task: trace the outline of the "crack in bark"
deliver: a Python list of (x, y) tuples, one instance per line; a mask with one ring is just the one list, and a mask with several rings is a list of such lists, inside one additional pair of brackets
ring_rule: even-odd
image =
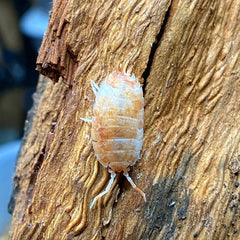
[(166, 26), (167, 23), (169, 18), (171, 6), (171, 4), (170, 4), (167, 11), (166, 12), (164, 19), (159, 32), (156, 36), (156, 40), (155, 41), (152, 45), (151, 51), (149, 57), (146, 69), (145, 70), (142, 75), (143, 80), (144, 78), (143, 85), (143, 92), (145, 96), (145, 90), (147, 83), (147, 78), (149, 77), (153, 61), (155, 54), (159, 45), (161, 39), (164, 33)]
[(38, 173), (41, 168), (43, 161), (44, 161), (45, 147), (42, 150), (42, 152), (39, 156), (37, 161), (33, 168), (34, 170), (31, 175), (30, 178), (30, 179), (27, 191), (28, 201), (29, 202), (33, 201), (32, 200), (33, 195), (35, 190), (35, 184), (37, 179)]

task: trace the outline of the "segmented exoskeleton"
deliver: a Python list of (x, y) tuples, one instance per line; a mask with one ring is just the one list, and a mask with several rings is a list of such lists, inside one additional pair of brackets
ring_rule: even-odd
[(94, 198), (90, 208), (92, 208), (96, 200), (101, 197), (109, 191), (113, 182), (117, 172), (123, 171), (123, 173), (134, 189), (138, 191), (143, 197), (146, 202), (145, 193), (135, 185), (128, 173), (130, 166), (133, 166), (140, 157), (140, 152), (142, 148), (144, 103), (143, 92), (138, 79), (132, 74), (122, 71), (119, 66), (119, 71), (115, 71), (108, 76), (106, 80), (102, 82), (101, 86), (99, 87), (91, 80), (91, 85), (96, 97), (93, 109), (92, 127), (91, 134), (93, 141), (93, 147), (98, 160), (111, 174), (111, 178), (107, 187), (104, 191)]

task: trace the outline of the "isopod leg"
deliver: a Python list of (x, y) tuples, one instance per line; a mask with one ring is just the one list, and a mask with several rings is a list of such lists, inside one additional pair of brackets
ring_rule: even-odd
[(96, 196), (90, 206), (90, 208), (91, 210), (97, 200), (107, 193), (108, 193), (111, 188), (112, 185), (114, 181), (116, 174), (116, 173), (112, 171), (108, 171), (111, 173), (111, 177), (109, 182), (106, 188), (103, 192)]
[(127, 171), (124, 171), (123, 175), (124, 175), (135, 190), (141, 194), (145, 202), (146, 202), (146, 197), (144, 192), (139, 188), (138, 188), (129, 175)]
[(91, 86), (93, 91), (95, 95), (96, 96), (100, 89), (99, 88), (97, 84), (92, 80), (91, 81)]
[(92, 123), (92, 119), (80, 118), (82, 120), (86, 122), (88, 122)]

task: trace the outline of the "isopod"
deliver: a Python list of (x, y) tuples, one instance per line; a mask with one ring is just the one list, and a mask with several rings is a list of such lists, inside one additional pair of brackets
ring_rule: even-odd
[(110, 180), (105, 190), (95, 197), (89, 208), (91, 209), (97, 200), (107, 193), (110, 190), (117, 172), (122, 172), (133, 188), (141, 194), (146, 203), (145, 193), (135, 185), (128, 173), (130, 166), (133, 166), (140, 157), (140, 153), (142, 148), (143, 130), (144, 101), (142, 88), (138, 80), (134, 75), (124, 71), (119, 67), (118, 71), (111, 73), (101, 85), (99, 86), (91, 80), (92, 89), (95, 95), (95, 103), (93, 107), (93, 116), (92, 120), (82, 119), (83, 120), (92, 122), (91, 136), (93, 141), (93, 147), (98, 161), (106, 168), (107, 168), (111, 176)]

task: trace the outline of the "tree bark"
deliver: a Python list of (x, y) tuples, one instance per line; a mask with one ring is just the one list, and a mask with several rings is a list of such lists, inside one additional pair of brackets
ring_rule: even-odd
[[(239, 207), (240, 195), (239, 189), (240, 151), (240, 66), (239, 62), (240, 44), (240, 4), (238, 0), (201, 1), (154, 0), (138, 1), (116, 0), (96, 1), (63, 0), (54, 2), (47, 31), (42, 44), (37, 62), (37, 69), (54, 81), (41, 79), (29, 122), (16, 168), (13, 217), (11, 239), (157, 239), (240, 239)], [(120, 63), (124, 69), (131, 70), (140, 80), (143, 85), (145, 101), (144, 134), (142, 157), (130, 171), (130, 175), (139, 187), (145, 191), (147, 199), (145, 204), (141, 196), (133, 190), (127, 181), (119, 173), (111, 191), (105, 196), (90, 211), (89, 206), (95, 196), (105, 188), (109, 178), (107, 170), (98, 163), (94, 155), (90, 133), (91, 125), (81, 121), (80, 117), (91, 118), (94, 96), (90, 86), (90, 78), (98, 84), (117, 68)]]

